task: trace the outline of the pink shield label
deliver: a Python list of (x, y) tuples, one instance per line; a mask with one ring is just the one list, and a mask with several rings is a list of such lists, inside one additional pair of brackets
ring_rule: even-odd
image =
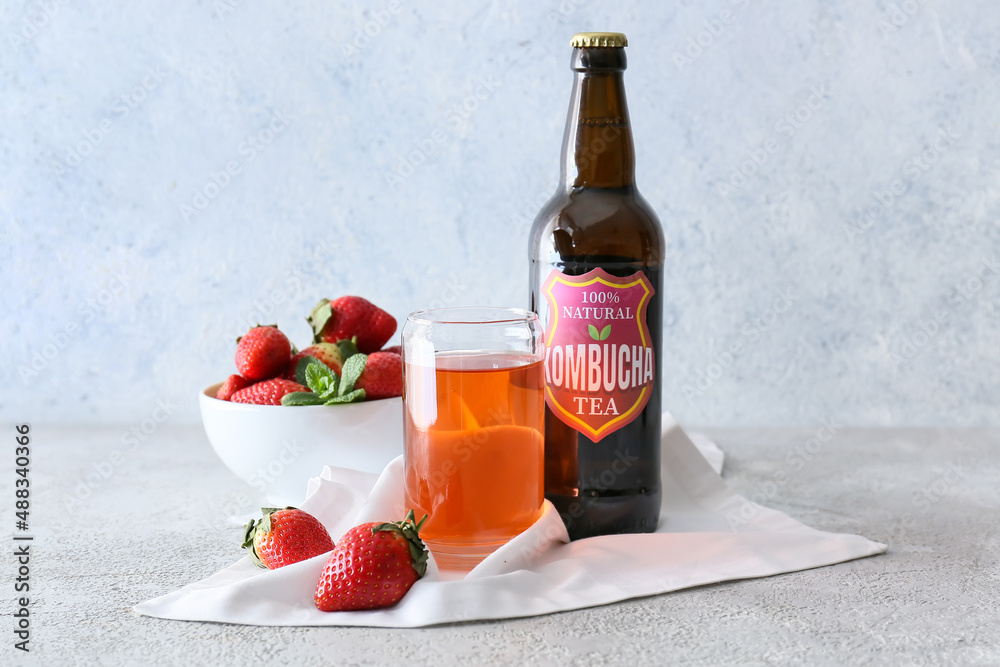
[(580, 276), (568, 276), (557, 270), (552, 271), (541, 290), (551, 306), (546, 331), (545, 380), (547, 405), (560, 419), (595, 442), (634, 420), (647, 404), (655, 378), (655, 355), (646, 321), (646, 310), (654, 290), (645, 273), (639, 272), (627, 277), (615, 277), (598, 268)]

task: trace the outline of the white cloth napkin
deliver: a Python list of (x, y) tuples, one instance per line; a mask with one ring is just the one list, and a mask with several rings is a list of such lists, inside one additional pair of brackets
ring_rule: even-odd
[[(324, 613), (314, 607), (312, 594), (328, 556), (324, 555), (270, 572), (253, 566), (248, 557), (204, 580), (134, 607), (137, 613), (162, 618), (278, 626), (357, 626), (416, 627), (461, 621), (532, 616), (587, 607), (723, 581), (767, 576), (812, 568), (882, 553), (887, 546), (853, 535), (816, 531), (780, 512), (757, 505), (729, 489), (720, 476), (722, 453), (707, 439), (698, 436), (704, 455), (669, 415), (664, 415), (662, 454), (664, 492), (661, 525), (656, 533), (594, 537), (570, 543), (561, 519), (548, 501), (542, 516), (533, 526), (490, 556), (465, 577), (439, 571), (431, 558), (426, 574), (397, 605), (383, 610)], [(322, 477), (310, 480), (308, 497), (301, 507), (322, 521), (336, 541), (352, 526), (369, 521), (395, 519), (404, 515), (401, 457), (390, 464), (380, 476), (336, 468), (326, 468)]]

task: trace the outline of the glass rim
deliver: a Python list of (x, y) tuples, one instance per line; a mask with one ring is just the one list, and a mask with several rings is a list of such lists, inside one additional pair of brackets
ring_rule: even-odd
[[(464, 306), (460, 307), (445, 307), (424, 309), (412, 312), (407, 317), (407, 322), (423, 325), (485, 325), (530, 323), (538, 320), (537, 314), (531, 311), (519, 308), (490, 306)], [(486, 313), (494, 313), (497, 317), (474, 318), (471, 314), (475, 312)]]

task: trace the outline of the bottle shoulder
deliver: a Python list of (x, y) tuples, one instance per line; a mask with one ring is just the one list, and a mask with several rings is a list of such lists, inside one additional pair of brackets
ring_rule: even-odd
[(531, 259), (544, 260), (557, 256), (561, 257), (592, 255), (630, 257), (647, 264), (661, 264), (664, 253), (664, 237), (661, 223), (652, 208), (635, 188), (585, 188), (557, 192), (541, 209), (534, 222), (531, 233)]

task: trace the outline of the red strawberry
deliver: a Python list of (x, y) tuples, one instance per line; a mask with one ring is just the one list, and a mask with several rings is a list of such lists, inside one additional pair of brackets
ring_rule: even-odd
[(371, 400), (401, 396), (403, 387), (402, 362), (400, 355), (395, 353), (382, 351), (368, 355), (366, 364), (360, 376), (354, 385), (354, 389), (365, 389), (365, 400)]
[(314, 596), (315, 605), (322, 611), (344, 611), (382, 608), (396, 604), (426, 571), (427, 550), (418, 532), (427, 518), (426, 514), (419, 524), (414, 524), (414, 512), (410, 510), (403, 521), (388, 523), (366, 523), (349, 530), (334, 549), (324, 568)]
[(273, 325), (253, 327), (245, 335), (239, 338), (235, 356), (235, 362), (238, 370), (242, 376), (251, 381), (265, 380), (276, 377), (285, 371), (291, 359), (291, 346), (288, 338)]
[(355, 296), (346, 296), (330, 301), (323, 298), (313, 310), (307, 319), (314, 330), (314, 341), (334, 343), (356, 336), (359, 351), (366, 354), (377, 351), (389, 340), (395, 332), (397, 324), (392, 315), (363, 298)]
[(282, 377), (295, 381), (295, 372), (298, 361), (307, 356), (314, 357), (323, 363), (338, 375), (342, 372), (343, 358), (337, 345), (330, 343), (318, 343), (308, 347), (292, 357), (290, 365)]
[(252, 384), (251, 380), (248, 380), (240, 375), (235, 374), (229, 376), (225, 382), (221, 385), (216, 394), (216, 398), (221, 400), (230, 401), (234, 393)]
[(389, 352), (401, 355), (402, 351), (400, 345), (395, 345), (388, 347), (384, 348), (380, 351), (385, 352)]
[(331, 551), (334, 547), (334, 543), (324, 526), (313, 516), (299, 509), (292, 507), (280, 508), (262, 508), (263, 517), (255, 523), (253, 520), (246, 524), (243, 548), (249, 549), (251, 560), (260, 568), (275, 569), (301, 561)]
[(233, 394), (231, 400), (232, 402), (263, 405), (281, 405), (281, 398), (288, 393), (297, 392), (307, 392), (311, 390), (295, 382), (280, 378), (274, 378), (262, 381), (240, 390)]

